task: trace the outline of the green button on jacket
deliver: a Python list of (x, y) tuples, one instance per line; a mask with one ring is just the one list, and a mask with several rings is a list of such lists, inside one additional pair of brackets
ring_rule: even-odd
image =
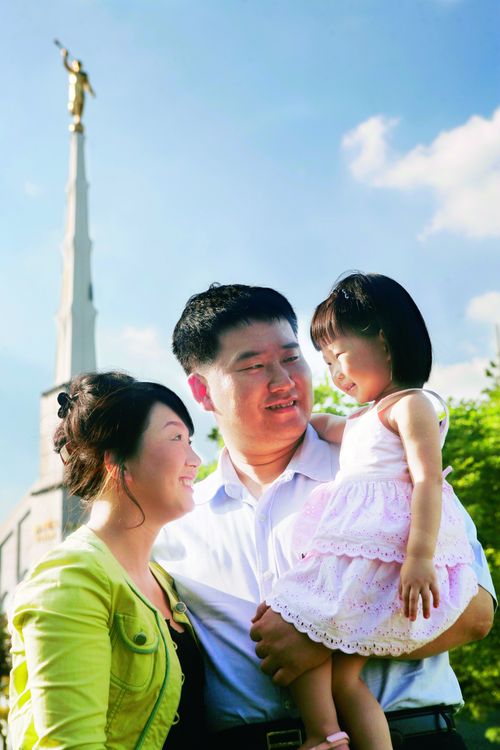
[[(180, 697), (182, 674), (171, 637), (161, 614), (138, 590), (104, 543), (84, 525), (40, 561), (16, 590), (11, 614), (12, 658), (9, 727), (13, 750), (53, 748), (84, 748), (88, 750), (161, 750), (175, 719)], [(184, 607), (176, 607), (178, 600), (172, 588), (172, 579), (156, 564), (152, 562), (151, 569), (168, 595), (176, 619), (192, 632)]]

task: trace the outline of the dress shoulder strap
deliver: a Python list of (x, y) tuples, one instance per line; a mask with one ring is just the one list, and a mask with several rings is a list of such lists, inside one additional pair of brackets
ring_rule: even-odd
[(421, 389), (426, 393), (430, 394), (436, 398), (440, 404), (443, 410), (444, 414), (439, 416), (439, 425), (441, 440), (441, 448), (445, 441), (446, 437), (449, 427), (450, 417), (448, 405), (445, 401), (439, 394), (432, 390), (428, 389)]
[(430, 395), (437, 399), (443, 410), (444, 414), (439, 416), (439, 426), (441, 442), (441, 447), (443, 446), (449, 427), (449, 409), (444, 399), (439, 394), (432, 390), (421, 388), (411, 388), (398, 391), (388, 395), (380, 400), (376, 407), (377, 412), (379, 413), (398, 401), (402, 395), (413, 392), (422, 392)]
[(377, 403), (376, 408), (377, 412), (381, 412), (398, 401), (402, 395), (413, 392), (422, 392), (423, 389), (419, 388), (411, 388), (407, 389), (400, 390), (390, 394), (383, 398)]

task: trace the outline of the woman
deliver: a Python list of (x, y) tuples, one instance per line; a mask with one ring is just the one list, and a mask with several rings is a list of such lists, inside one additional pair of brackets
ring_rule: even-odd
[(202, 691), (203, 687), (202, 659), (183, 603), (177, 599), (170, 576), (150, 560), (151, 547), (161, 526), (193, 509), (192, 486), (200, 460), (191, 447), (192, 421), (182, 401), (172, 391), (158, 384), (138, 381), (122, 373), (83, 374), (70, 383), (69, 393), (58, 394), (60, 424), (53, 441), (65, 465), (64, 481), (70, 495), (80, 496), (89, 509), (89, 521), (43, 558), (16, 590), (11, 617), (12, 657), (9, 725), (13, 748), (59, 748), (171, 750), (194, 747), (204, 738)]

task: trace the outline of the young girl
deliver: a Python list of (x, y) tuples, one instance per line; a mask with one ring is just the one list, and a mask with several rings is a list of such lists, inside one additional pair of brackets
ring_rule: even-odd
[(301, 748), (348, 750), (349, 735), (339, 730), (335, 704), (357, 750), (392, 750), (385, 713), (359, 676), (368, 655), (396, 656), (410, 652), (432, 640), (454, 623), (477, 591), (477, 581), (470, 565), (472, 555), (465, 529), (455, 505), (453, 491), (442, 473), (441, 451), (448, 425), (448, 409), (437, 393), (446, 417), (440, 422), (430, 399), (422, 387), (429, 377), (432, 362), (431, 345), (424, 320), (409, 294), (396, 282), (383, 275), (354, 273), (339, 281), (327, 299), (315, 309), (310, 334), (317, 349), (321, 350), (336, 386), (364, 406), (347, 419), (328, 415), (315, 416), (314, 425), (329, 442), (341, 442), (340, 470), (335, 480), (314, 490), (306, 501), (295, 528), (294, 543), (298, 558), (296, 565), (280, 579), (266, 603), (306, 635), (334, 650), (333, 659), (299, 677), (291, 687), (306, 728), (307, 740)]

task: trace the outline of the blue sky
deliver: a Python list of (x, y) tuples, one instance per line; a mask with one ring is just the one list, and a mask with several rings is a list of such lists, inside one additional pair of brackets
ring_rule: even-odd
[[(83, 62), (97, 96), (85, 103), (86, 145), (99, 368), (120, 367), (142, 378), (162, 380), (186, 395), (182, 373), (170, 354), (170, 333), (188, 296), (215, 281), (255, 283), (276, 287), (290, 298), (306, 330), (312, 311), (342, 271), (355, 268), (386, 273), (401, 282), (415, 298), (428, 322), (437, 362), (431, 383), (445, 395), (474, 396), (484, 387), (483, 368), (495, 352), (494, 326), (500, 315), (500, 4), (494, 0), (115, 0), (20, 0), (3, 4), (0, 13), (0, 63), (3, 99), (0, 120), (0, 261), (2, 334), (0, 338), (1, 467), (0, 522), (37, 478), (39, 393), (54, 385), (56, 315), (59, 302), (68, 152), (67, 77), (52, 39), (58, 38)], [(195, 443), (205, 458), (211, 457), (205, 437), (212, 422), (189, 401), (198, 432)], [(324, 371), (304, 335), (304, 346), (318, 376)]]

